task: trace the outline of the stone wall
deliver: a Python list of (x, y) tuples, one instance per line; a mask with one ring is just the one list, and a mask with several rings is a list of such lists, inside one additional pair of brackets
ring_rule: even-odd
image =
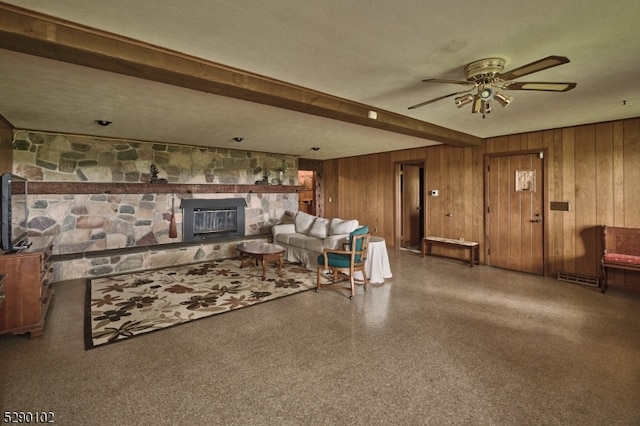
[[(28, 226), (30, 235), (56, 235), (54, 254), (67, 260), (56, 263), (55, 280), (104, 275), (161, 266), (166, 264), (187, 263), (213, 258), (227, 257), (235, 254), (231, 243), (210, 243), (163, 251), (162, 245), (182, 241), (182, 219), (180, 203), (183, 198), (219, 198), (242, 197), (247, 202), (245, 235), (254, 238), (269, 237), (272, 225), (280, 219), (286, 210), (297, 210), (299, 196), (295, 193), (277, 194), (238, 193), (234, 194), (160, 194), (39, 194), (30, 196), (30, 218)], [(150, 181), (152, 164), (158, 168), (157, 178), (173, 183), (187, 183), (254, 184), (268, 174), (272, 183), (297, 184), (297, 157), (284, 155), (194, 146), (176, 145), (18, 130), (14, 133), (13, 150), (13, 172), (32, 181), (67, 182), (117, 182), (130, 183)], [(170, 239), (168, 233), (173, 203), (179, 238)], [(117, 249), (147, 247), (151, 249), (122, 255), (117, 254)], [(92, 254), (115, 249), (114, 254), (92, 256)]]

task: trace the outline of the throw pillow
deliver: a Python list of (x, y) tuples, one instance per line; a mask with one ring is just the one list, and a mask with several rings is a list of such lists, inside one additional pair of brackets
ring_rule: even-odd
[(295, 228), (295, 232), (298, 233), (307, 235), (313, 223), (316, 218), (317, 217), (304, 212), (298, 211), (295, 216), (294, 221)]
[(358, 220), (344, 220), (337, 218), (332, 218), (329, 227), (329, 235), (347, 234), (351, 232), (358, 227)]
[(315, 238), (324, 239), (327, 237), (327, 233), (329, 221), (328, 219), (321, 218), (317, 217), (314, 221), (309, 231), (308, 235)]
[(294, 222), (295, 212), (294, 212), (287, 210), (283, 215), (278, 223), (279, 224), (294, 224)]

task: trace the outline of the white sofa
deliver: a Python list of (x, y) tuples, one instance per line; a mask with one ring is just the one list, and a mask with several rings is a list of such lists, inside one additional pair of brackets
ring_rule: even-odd
[(350, 233), (359, 227), (358, 219), (346, 220), (336, 218), (328, 219), (319, 217), (298, 211), (293, 218), (293, 223), (280, 224), (274, 225), (272, 229), (273, 237), (273, 242), (286, 248), (285, 259), (291, 262), (300, 263), (310, 270), (315, 269), (318, 255), (322, 254), (324, 248), (341, 249), (343, 242), (346, 242)]

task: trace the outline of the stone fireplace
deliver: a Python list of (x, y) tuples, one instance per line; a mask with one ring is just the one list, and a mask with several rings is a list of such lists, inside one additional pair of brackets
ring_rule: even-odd
[(244, 198), (226, 198), (224, 199), (191, 199), (183, 200), (181, 206), (183, 210), (183, 241), (188, 242), (219, 239), (224, 238), (237, 237), (241, 237), (245, 236), (245, 212), (246, 202)]
[[(268, 240), (271, 236), (271, 228), (286, 212), (297, 210), (300, 187), (296, 185), (298, 160), (295, 156), (220, 148), (158, 143), (130, 140), (16, 130), (13, 145), (13, 172), (30, 180), (30, 188), (36, 188), (36, 184), (45, 185), (30, 195), (30, 214), (29, 233), (33, 235), (53, 235), (57, 237), (54, 247), (54, 281), (88, 278), (238, 256), (234, 245), (245, 238)], [(184, 213), (179, 203), (189, 200), (184, 207), (208, 207), (213, 198), (215, 204), (224, 199), (234, 199), (222, 209), (234, 211), (219, 214), (203, 212), (195, 217), (193, 210)], [(285, 184), (254, 185), (267, 172), (285, 168)], [(157, 164), (160, 178), (167, 179), (168, 183), (150, 184), (150, 164)], [(207, 221), (220, 224), (220, 232), (207, 232)], [(170, 225), (172, 218), (177, 222), (178, 237), (171, 236)], [(194, 230), (194, 217), (203, 222)], [(184, 217), (192, 221), (184, 226)]]

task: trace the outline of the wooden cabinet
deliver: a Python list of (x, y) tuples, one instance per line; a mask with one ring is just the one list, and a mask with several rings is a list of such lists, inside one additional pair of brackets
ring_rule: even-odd
[(0, 274), (6, 275), (4, 282), (4, 302), (0, 307), (0, 334), (22, 334), (29, 333), (31, 338), (42, 336), (46, 314), (52, 300), (54, 292), (50, 280), (53, 244), (52, 238), (32, 238), (32, 247), (18, 253), (0, 254)]

